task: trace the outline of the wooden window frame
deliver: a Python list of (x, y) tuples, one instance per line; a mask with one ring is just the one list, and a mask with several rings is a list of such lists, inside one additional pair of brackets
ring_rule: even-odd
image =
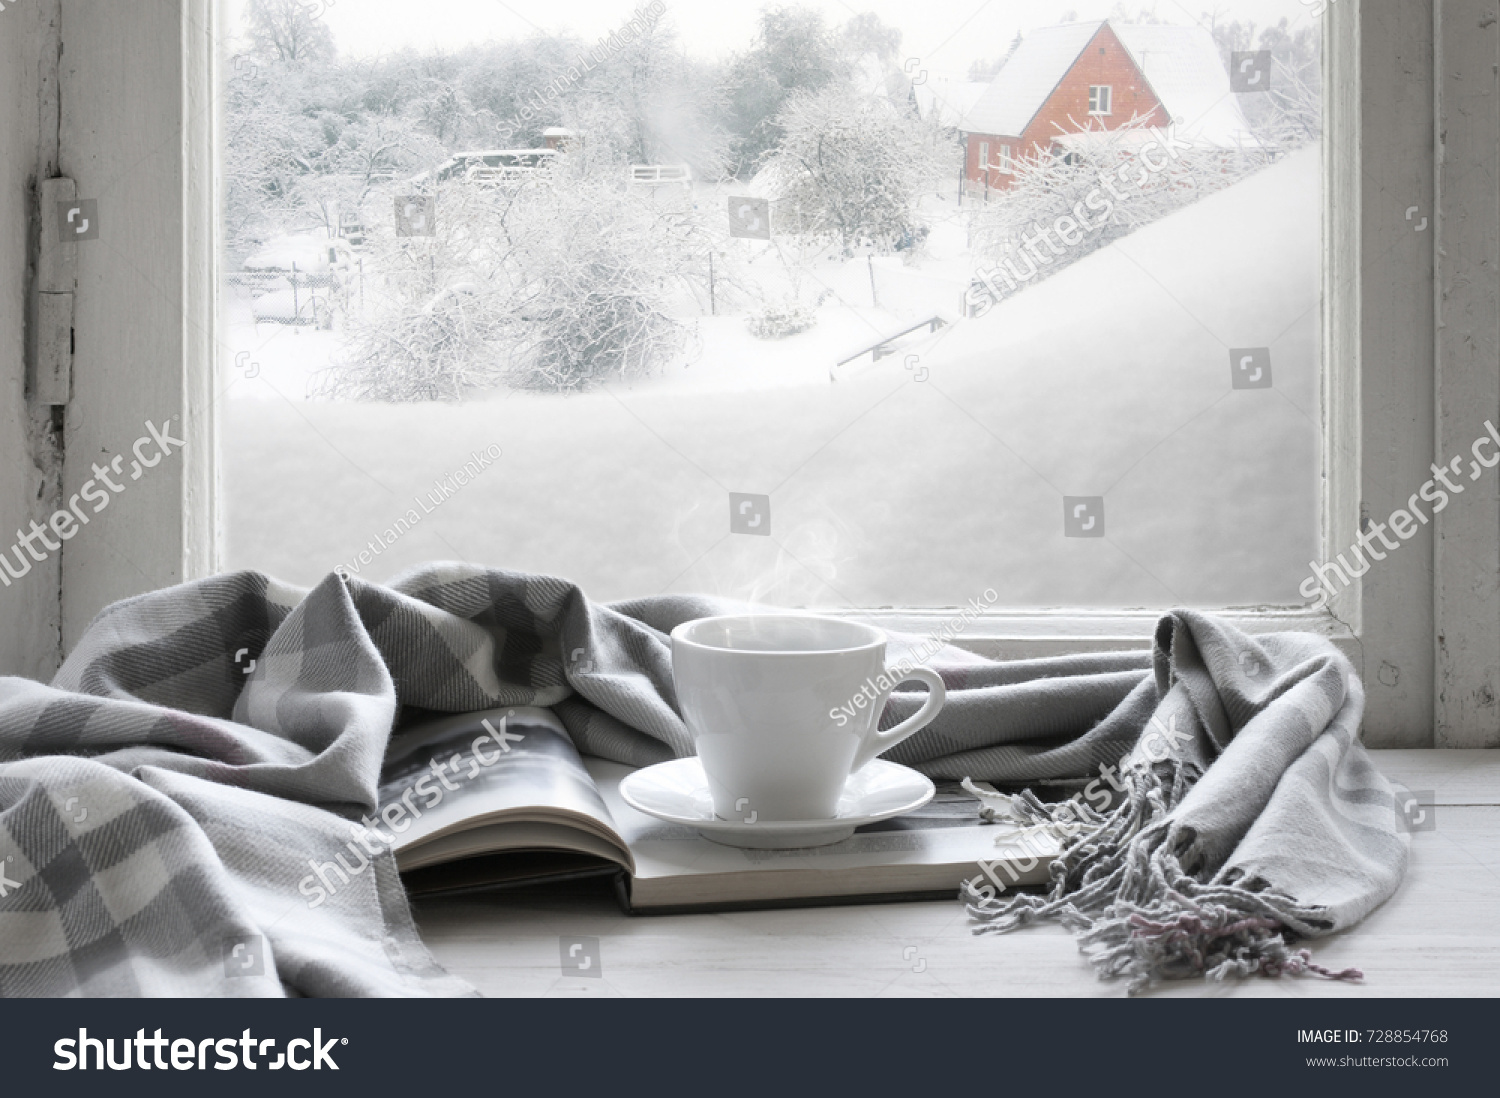
[[(1484, 267), (1500, 219), (1478, 189), (1494, 177), (1478, 168), (1495, 158), (1497, 101), (1480, 22), (1484, 0), (1442, 0), (1394, 6), (1342, 0), (1325, 13), (1323, 560), (1354, 542), (1360, 515), (1385, 516), (1428, 478), (1433, 454), (1461, 451), (1486, 415), (1500, 417), (1500, 383), (1473, 347), (1494, 356), (1494, 263)], [(215, 338), (218, 175), (214, 159), (215, 16), (213, 0), (61, 0), (67, 67), (62, 79), (61, 173), (77, 178), (79, 197), (116, 195), (100, 211), (131, 210), (104, 226), (115, 246), (80, 250), (75, 398), (68, 410), (66, 491), (76, 491), (89, 456), (129, 444), (145, 419), (180, 414), (190, 443), (183, 462), (131, 489), (140, 506), (112, 509), (109, 538), (68, 550), (62, 580), (64, 646), (70, 647), (91, 615), (114, 599), (216, 571), (220, 561), (216, 385), (233, 354)], [(1350, 656), (1367, 686), (1364, 738), (1374, 746), (1483, 746), (1500, 744), (1500, 544), (1500, 500), (1491, 484), (1447, 512), (1320, 610), (1284, 606), (1221, 609), (1223, 616), (1250, 633), (1297, 629), (1326, 636)], [(957, 641), (978, 652), (1004, 658), (1142, 647), (1164, 608), (1118, 611), (1060, 608), (981, 613)], [(1436, 145), (1445, 98), (1477, 80), (1491, 81), (1482, 112)], [(953, 610), (870, 609), (849, 613), (889, 628), (933, 634)], [(1435, 273), (1469, 284), (1443, 335), (1435, 325)], [(128, 147), (111, 127), (141, 118)], [(1432, 221), (1421, 233), (1404, 212), (1414, 206)], [(1433, 80), (1435, 55), (1452, 63), (1440, 81)], [(155, 329), (148, 324), (176, 309), (179, 318)], [(1438, 271), (1435, 252), (1446, 238), (1449, 253)]]
[[(1110, 116), (1112, 112), (1112, 85), (1092, 85), (1089, 89), (1089, 116)], [(1095, 105), (1099, 99), (1103, 99), (1103, 107), (1097, 109)]]

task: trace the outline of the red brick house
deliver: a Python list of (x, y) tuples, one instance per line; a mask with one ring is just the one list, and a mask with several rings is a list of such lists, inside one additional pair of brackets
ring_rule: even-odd
[(1175, 122), (1179, 133), (1197, 145), (1230, 149), (1260, 147), (1243, 115), (1212, 37), (1202, 27), (1126, 24), (1104, 20), (1041, 28), (1029, 33), (964, 119), (965, 177), (971, 191), (1006, 190), (1011, 184), (1014, 161), (1051, 148), (1060, 136), (1095, 130), (1115, 130), (1136, 120), (1156, 127)]

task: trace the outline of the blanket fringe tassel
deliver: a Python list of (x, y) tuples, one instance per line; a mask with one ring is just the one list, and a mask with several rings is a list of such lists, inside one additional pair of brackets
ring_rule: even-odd
[(1058, 816), (1058, 806), (1043, 803), (1029, 790), (1012, 797), (1011, 814), (1027, 824), (1056, 824), (1070, 828), (1073, 835), (1051, 867), (1052, 883), (1046, 896), (1019, 894), (1005, 900), (983, 895), (970, 881), (959, 890), (978, 933), (1004, 933), (1042, 919), (1054, 919), (1079, 935), (1080, 946), (1102, 978), (1128, 978), (1132, 996), (1162, 980), (1203, 976), (1218, 981), (1234, 976), (1316, 975), (1339, 980), (1363, 979), (1360, 969), (1331, 970), (1313, 962), (1309, 951), (1292, 945), (1301, 937), (1316, 932), (1320, 910), (1302, 905), (1290, 897), (1231, 884), (1203, 884), (1183, 868), (1180, 857), (1192, 847), (1193, 834), (1167, 817), (1200, 775), (1196, 767), (1176, 761), (1122, 770), (1123, 799), (1104, 815), (1071, 802), (1072, 819)]

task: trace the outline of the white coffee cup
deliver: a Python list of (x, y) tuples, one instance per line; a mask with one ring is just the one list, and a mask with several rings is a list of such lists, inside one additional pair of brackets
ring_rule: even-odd
[[(929, 723), (946, 701), (942, 679), (928, 667), (885, 667), (886, 635), (875, 626), (813, 615), (765, 614), (708, 617), (679, 625), (671, 632), (673, 669), (678, 701), (707, 776), (717, 816), (726, 820), (773, 821), (832, 819), (849, 775)], [(912, 679), (927, 683), (930, 695), (916, 714), (883, 733), (875, 728), (888, 696), (898, 683)]]

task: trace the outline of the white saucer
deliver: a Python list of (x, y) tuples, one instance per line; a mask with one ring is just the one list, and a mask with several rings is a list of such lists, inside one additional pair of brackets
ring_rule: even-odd
[(837, 814), (833, 819), (800, 821), (755, 821), (725, 820), (715, 816), (709, 786), (699, 758), (689, 757), (650, 766), (628, 775), (618, 788), (623, 799), (634, 809), (658, 819), (695, 828), (706, 838), (719, 844), (750, 849), (781, 849), (824, 846), (847, 839), (858, 827), (910, 812), (925, 805), (934, 796), (935, 787), (927, 777), (907, 767), (876, 758), (851, 776), (839, 801)]

